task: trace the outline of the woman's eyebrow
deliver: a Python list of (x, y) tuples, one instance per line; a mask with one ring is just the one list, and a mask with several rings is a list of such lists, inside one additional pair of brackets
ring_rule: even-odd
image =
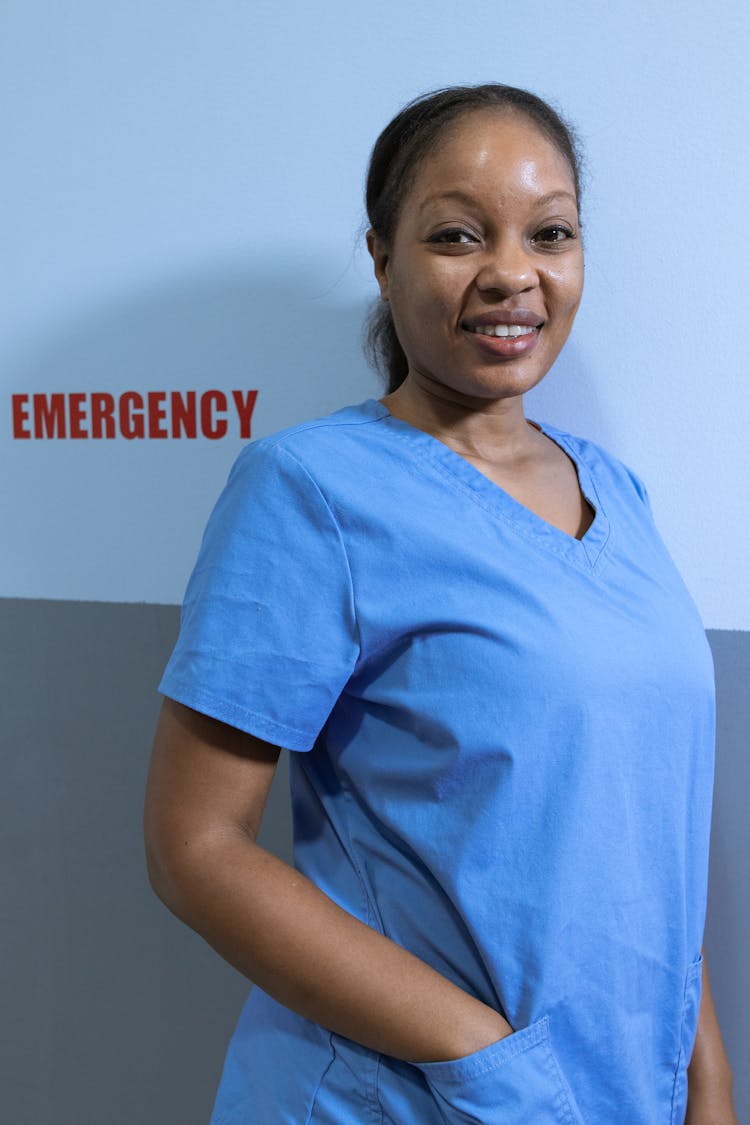
[[(475, 196), (460, 189), (447, 190), (432, 194), (422, 201), (419, 207), (419, 212), (423, 211), (435, 203), (445, 201), (455, 201), (471, 207), (482, 206)], [(577, 200), (574, 192), (564, 189), (556, 189), (538, 197), (532, 201), (535, 206), (543, 207), (558, 200), (570, 202), (577, 207)]]
[(476, 197), (459, 189), (437, 192), (427, 197), (418, 207), (421, 212), (434, 203), (448, 200), (452, 200), (470, 206), (478, 206)]
[(568, 190), (561, 189), (547, 193), (536, 200), (537, 206), (545, 206), (559, 199), (571, 202), (577, 206), (577, 200), (575, 194)]

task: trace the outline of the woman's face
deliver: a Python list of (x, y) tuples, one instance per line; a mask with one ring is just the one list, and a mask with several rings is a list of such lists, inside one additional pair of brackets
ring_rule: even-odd
[(550, 369), (569, 333), (582, 295), (583, 259), (574, 182), (570, 167), (558, 149), (527, 118), (503, 111), (481, 110), (456, 122), (419, 166), (404, 201), (390, 246), (371, 234), (368, 239), (382, 296), (389, 301), (397, 333), (408, 360), (411, 380), (453, 401), (506, 399), (520, 395), (538, 383)]

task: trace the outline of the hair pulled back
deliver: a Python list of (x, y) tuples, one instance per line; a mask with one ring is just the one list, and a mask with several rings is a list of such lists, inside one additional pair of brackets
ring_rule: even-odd
[[(572, 129), (548, 103), (529, 91), (501, 84), (483, 84), (445, 88), (421, 96), (408, 103), (382, 131), (372, 150), (366, 180), (366, 208), (370, 226), (374, 233), (388, 245), (392, 240), (403, 203), (418, 166), (434, 147), (448, 128), (462, 116), (478, 110), (499, 109), (522, 114), (547, 137), (569, 164), (579, 205), (581, 192), (581, 159), (577, 140)], [(378, 300), (366, 321), (364, 342), (367, 359), (386, 378), (388, 394), (400, 386), (408, 372), (408, 363), (397, 336), (389, 305)]]

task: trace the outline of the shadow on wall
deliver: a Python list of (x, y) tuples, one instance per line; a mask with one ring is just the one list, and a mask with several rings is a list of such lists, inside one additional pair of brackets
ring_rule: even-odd
[[(161, 391), (259, 389), (251, 434), (260, 436), (381, 392), (361, 353), (360, 340), (365, 301), (324, 294), (321, 279), (275, 261), (273, 273), (257, 266), (225, 267), (149, 288), (130, 296), (100, 303), (78, 318), (15, 345), (4, 364), (3, 384), (13, 393)], [(236, 418), (230, 414), (230, 435), (223, 440), (32, 440), (1, 443), (0, 466), (15, 484), (0, 501), (9, 550), (1, 566), (3, 591), (15, 595), (126, 601), (178, 602), (206, 519), (242, 442)], [(55, 559), (50, 559), (49, 542), (56, 543)]]
[[(261, 386), (265, 392), (255, 417), (264, 434), (357, 400), (346, 395), (380, 394), (383, 387), (367, 366), (361, 351), (362, 327), (371, 301), (338, 283), (332, 287), (290, 258), (265, 269), (261, 263), (229, 262), (146, 287), (135, 294), (121, 294), (86, 310), (85, 314), (18, 343), (6, 359), (3, 381), (16, 390), (87, 390), (134, 387), (175, 389), (210, 386)], [(607, 425), (586, 354), (574, 336), (562, 353), (549, 377), (528, 397), (536, 412), (551, 422), (606, 441)]]
[[(337, 286), (326, 288), (325, 280), (300, 267), (299, 262), (275, 259), (268, 268), (261, 262), (230, 260), (141, 287), (138, 291), (112, 294), (79, 315), (19, 343), (6, 361), (5, 381), (20, 389), (29, 386), (89, 389), (139, 387), (172, 388), (259, 383), (300, 419), (321, 408), (321, 401), (340, 404), (337, 386), (365, 378), (372, 381), (361, 354), (359, 343), (366, 302)], [(289, 414), (272, 413), (289, 425)]]
[[(346, 278), (327, 291), (325, 280), (291, 261), (275, 260), (273, 265), (233, 261), (100, 302), (81, 315), (14, 344), (4, 360), (3, 384), (12, 392), (67, 392), (230, 389), (259, 389), (251, 433), (256, 437), (383, 392), (382, 384), (367, 366), (361, 350), (362, 324), (370, 301)], [(242, 444), (235, 419), (225, 440), (16, 441), (1, 444), (0, 468), (15, 484), (0, 500), (7, 549), (0, 565), (0, 591), (15, 596), (174, 603), (179, 600), (208, 513)], [(574, 338), (543, 385), (530, 396), (530, 415), (597, 438), (606, 437), (607, 425), (586, 356)], [(49, 542), (56, 543), (55, 558), (50, 559)]]
[(526, 396), (526, 413), (528, 417), (553, 424), (576, 435), (594, 440), (617, 454), (615, 430), (608, 418), (599, 394), (596, 372), (592, 367), (589, 357), (575, 336), (567, 344), (551, 371), (541, 384)]

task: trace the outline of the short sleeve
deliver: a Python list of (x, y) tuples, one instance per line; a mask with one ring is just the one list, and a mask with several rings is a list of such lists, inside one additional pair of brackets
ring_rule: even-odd
[(187, 586), (178, 641), (158, 689), (183, 704), (289, 750), (310, 750), (354, 668), (359, 651), (350, 572), (339, 529), (327, 501), (302, 463), (276, 443), (260, 441), (242, 450), (208, 523), (194, 570)]

